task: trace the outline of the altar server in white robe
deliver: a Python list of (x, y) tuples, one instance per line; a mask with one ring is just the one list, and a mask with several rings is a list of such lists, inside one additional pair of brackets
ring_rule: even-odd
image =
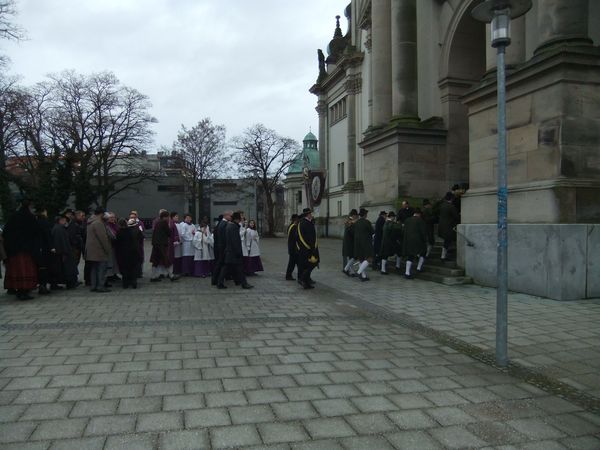
[(214, 237), (207, 222), (203, 221), (201, 224), (200, 229), (194, 234), (193, 245), (195, 251), (194, 256), (194, 268), (193, 275), (197, 277), (207, 277), (211, 275), (214, 267)]

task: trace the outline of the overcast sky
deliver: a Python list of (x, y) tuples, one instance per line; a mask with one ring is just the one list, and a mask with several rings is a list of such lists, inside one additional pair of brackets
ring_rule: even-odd
[(317, 98), (308, 91), (318, 75), (317, 48), (325, 50), (335, 28), (335, 15), (342, 15), (342, 30), (347, 32), (343, 12), (348, 0), (22, 0), (17, 0), (18, 14), (16, 20), (27, 32), (27, 40), (18, 43), (0, 42), (0, 50), (11, 58), (10, 72), (22, 76), (22, 84), (31, 86), (49, 74), (71, 69), (83, 74), (107, 70), (114, 72), (121, 82), (149, 96), (153, 106), (151, 112), (157, 119), (154, 151), (161, 145), (171, 146), (181, 125), (192, 126), (205, 117), (226, 126), (229, 139), (258, 121), (286, 136), (301, 141), (310, 128), (317, 135), (318, 119), (315, 109)]

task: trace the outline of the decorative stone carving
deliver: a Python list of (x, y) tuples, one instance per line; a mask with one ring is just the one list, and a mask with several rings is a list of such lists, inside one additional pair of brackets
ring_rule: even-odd
[(362, 89), (362, 79), (361, 74), (353, 74), (348, 76), (345, 82), (345, 88), (348, 95), (355, 95), (360, 93)]

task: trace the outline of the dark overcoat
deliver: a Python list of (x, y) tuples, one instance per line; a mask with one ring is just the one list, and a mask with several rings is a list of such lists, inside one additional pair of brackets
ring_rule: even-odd
[(424, 256), (427, 249), (427, 234), (426, 225), (423, 219), (418, 216), (413, 216), (406, 219), (404, 223), (403, 236), (403, 256), (415, 256), (419, 255)]
[(166, 267), (170, 267), (173, 263), (169, 250), (169, 246), (171, 235), (171, 231), (168, 220), (159, 220), (153, 228), (152, 239), (152, 251), (150, 259), (151, 262), (155, 267), (160, 265)]
[(370, 221), (363, 217), (358, 219), (354, 225), (354, 257), (363, 260), (374, 256), (372, 237), (374, 232), (373, 227)]
[(289, 226), (287, 231), (288, 241), (288, 255), (296, 255), (297, 253), (296, 243), (297, 239), (297, 223), (292, 222)]
[(240, 225), (234, 222), (226, 222), (225, 233), (224, 264), (243, 264), (243, 259), (242, 244), (240, 236)]
[(307, 264), (317, 265), (320, 261), (316, 231), (313, 221), (304, 218), (299, 221), (297, 232), (298, 238), (296, 244), (298, 251), (298, 256), (299, 266), (303, 266)]
[(344, 230), (342, 252), (342, 257), (354, 258), (354, 221), (349, 219), (344, 223)]
[(456, 226), (459, 222), (459, 216), (458, 211), (454, 205), (447, 201), (443, 201), (440, 207), (438, 230), (438, 235), (443, 239), (452, 241), (456, 240)]
[(379, 254), (381, 247), (382, 240), (383, 234), (383, 228), (386, 222), (386, 218), (383, 215), (379, 215), (375, 223), (374, 231), (374, 249), (376, 254)]
[(140, 253), (140, 242), (143, 242), (143, 237), (142, 233), (137, 225), (120, 228), (118, 229), (115, 242), (115, 248), (118, 265), (121, 271), (127, 270), (131, 271), (134, 267), (137, 271), (137, 266), (139, 265), (141, 256)]
[(398, 255), (398, 256), (402, 255), (402, 224), (398, 222), (389, 220), (383, 225), (382, 242), (379, 255), (384, 259), (386, 259), (391, 256)]

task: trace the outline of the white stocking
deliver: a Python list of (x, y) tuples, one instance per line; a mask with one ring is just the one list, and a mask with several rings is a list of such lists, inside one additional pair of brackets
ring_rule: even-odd
[(406, 265), (405, 275), (410, 275), (411, 268), (413, 263), (411, 260), (407, 260)]
[(421, 271), (425, 258), (422, 256), (420, 256), (418, 261), (417, 270), (417, 271)]

